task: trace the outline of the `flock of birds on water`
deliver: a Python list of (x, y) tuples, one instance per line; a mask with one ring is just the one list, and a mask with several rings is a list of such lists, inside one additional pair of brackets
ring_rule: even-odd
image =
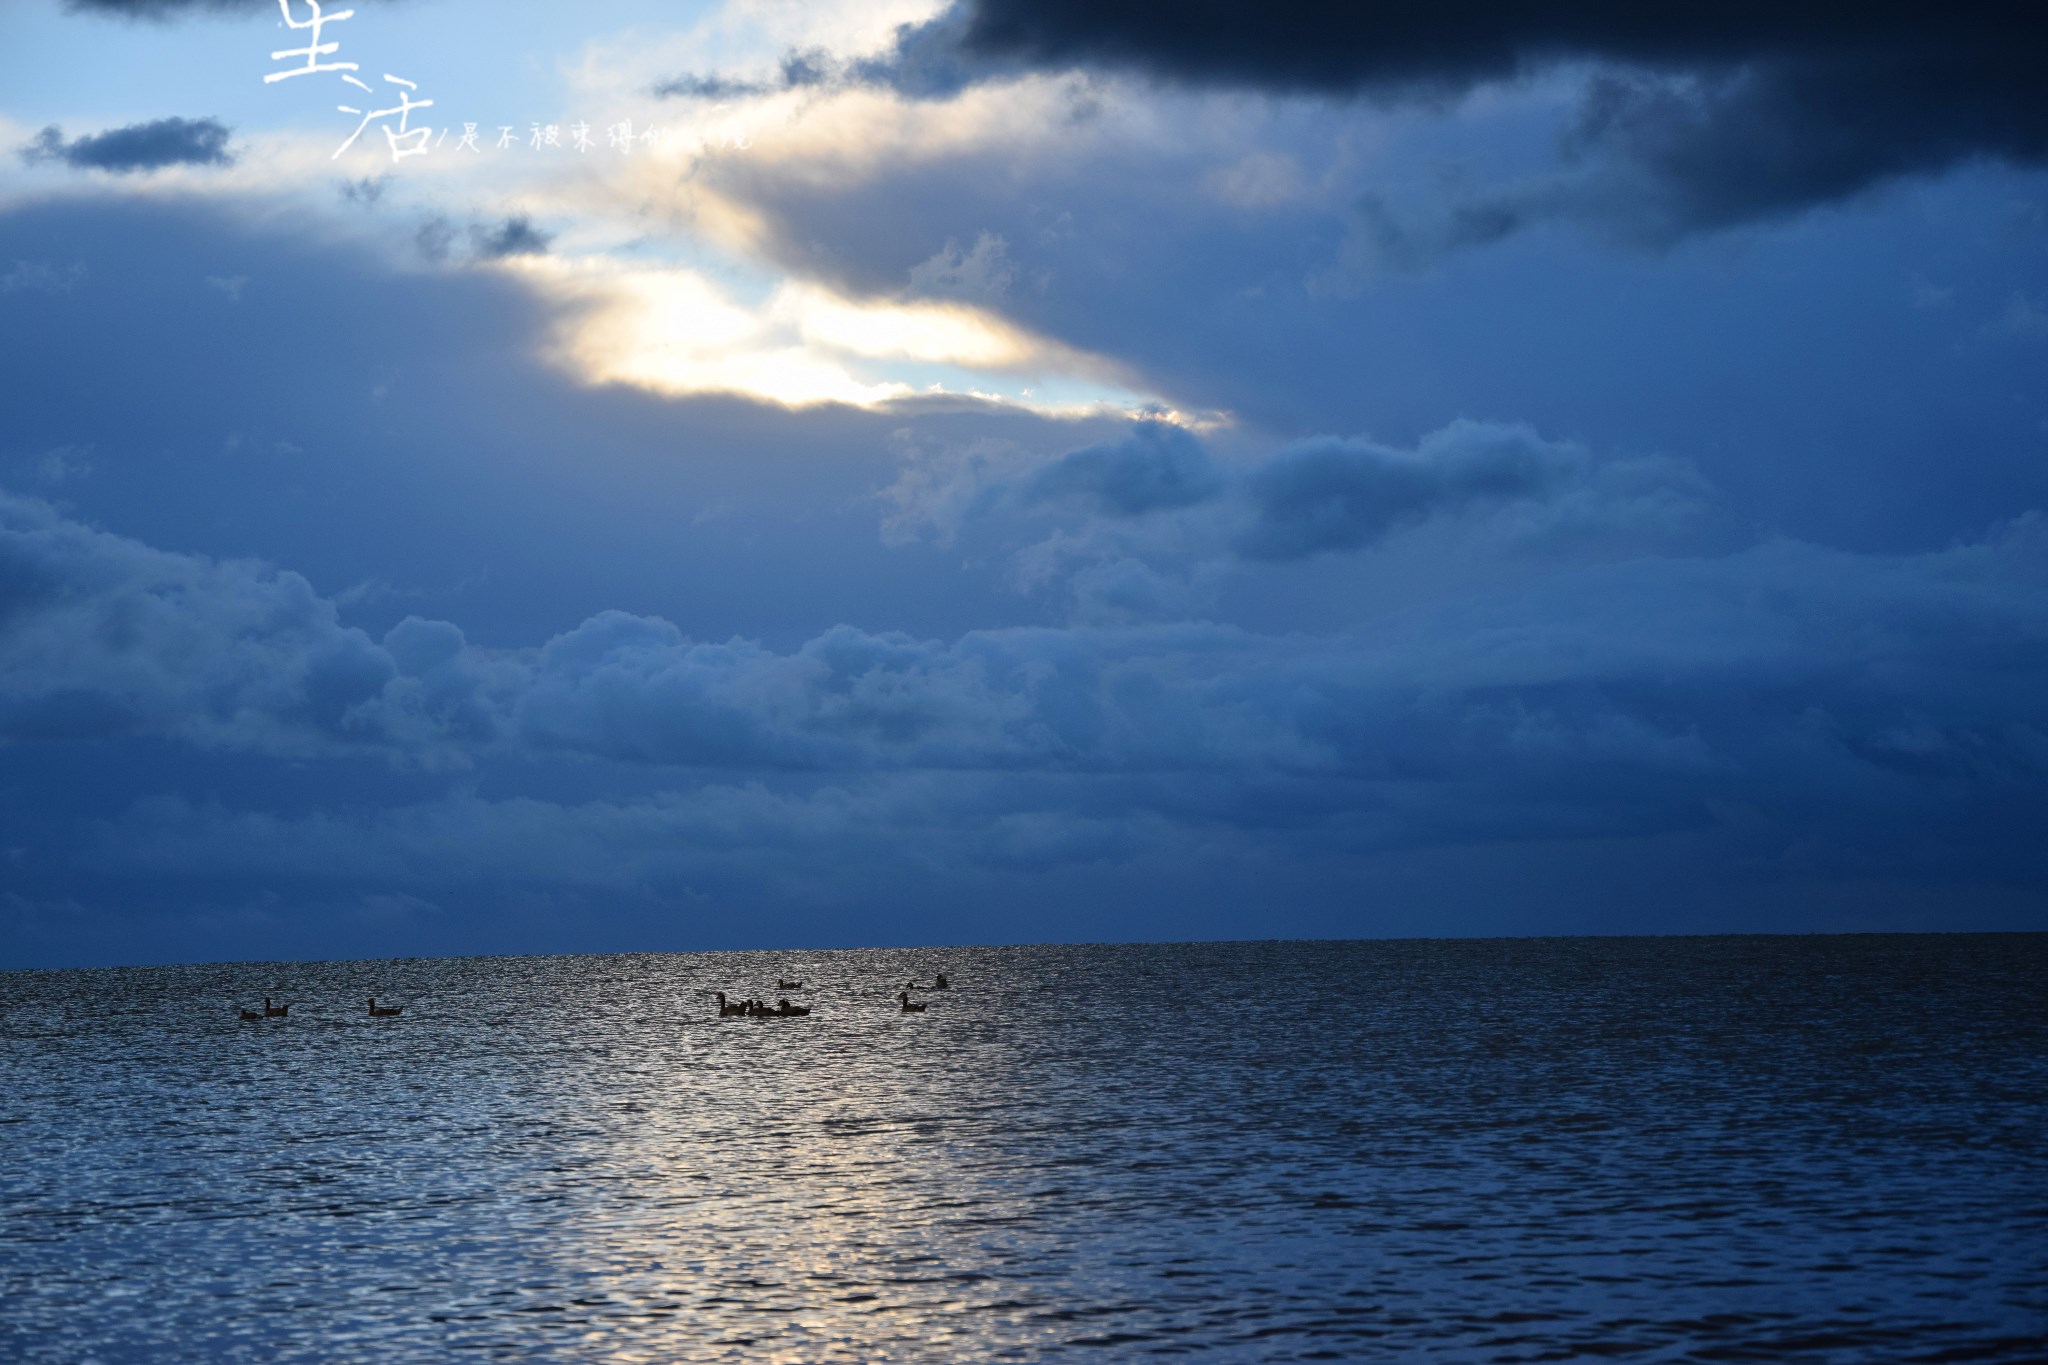
[[(238, 1007), (240, 1020), (249, 1021), (288, 1017), (292, 1002), (273, 1004), (271, 997), (264, 997), (261, 1010)], [(403, 1006), (379, 1006), (373, 996), (368, 999), (367, 1016), (375, 1018), (398, 1017), (403, 1011)]]
[[(723, 990), (715, 992), (718, 1015), (722, 1017), (742, 1017), (760, 1019), (777, 1019), (805, 1017), (812, 1012), (810, 1007), (795, 1005), (784, 995), (772, 1006), (762, 999), (731, 1001)], [(931, 988), (923, 987), (913, 980), (897, 996), (900, 1013), (924, 1013), (928, 1003), (911, 1000), (911, 991), (951, 989), (947, 977), (939, 972)], [(288, 1017), (292, 1002), (276, 1004), (266, 995), (260, 1010), (237, 1007), (241, 1021), (253, 1021)], [(373, 996), (367, 1000), (367, 1016), (373, 1018), (393, 1018), (403, 1013), (404, 1005), (379, 1005)], [(777, 991), (801, 991), (805, 989), (804, 981), (778, 978)]]
[[(804, 1017), (811, 1013), (810, 1007), (795, 1005), (784, 995), (772, 1007), (765, 1000), (753, 999), (731, 1001), (723, 990), (715, 993), (718, 1012), (721, 1017), (776, 1018)], [(897, 996), (900, 1013), (923, 1013), (927, 1008), (927, 1003), (910, 1000), (910, 991), (927, 989), (912, 980)], [(778, 978), (777, 989), (783, 991), (800, 991), (804, 989), (804, 981), (792, 981)], [(942, 973), (936, 976), (932, 990), (946, 990), (950, 988), (946, 976)]]

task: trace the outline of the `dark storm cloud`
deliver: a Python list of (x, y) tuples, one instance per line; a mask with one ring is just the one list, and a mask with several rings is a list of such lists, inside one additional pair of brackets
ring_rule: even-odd
[(1588, 58), (1672, 68), (1733, 64), (1765, 58), (1994, 49), (2015, 42), (2039, 45), (2022, 6), (1986, 0), (1935, 7), (1903, 0), (1838, 9), (1759, 0), (1643, 6), (1624, 0), (1577, 0), (1539, 5), (1493, 0), (1329, 6), (1307, 0), (1251, 5), (1234, 0), (1101, 6), (1078, 0), (967, 0), (928, 22), (901, 30), (897, 45), (908, 49), (936, 35), (968, 61), (1018, 61), (1037, 67), (1093, 66), (1130, 69), (1178, 82), (1334, 93), (1405, 87), (1456, 91), (1563, 59)]
[(1031, 0), (969, 0), (918, 26), (905, 26), (891, 55), (857, 70), (913, 94), (946, 95), (973, 81), (1030, 69), (1120, 69), (1174, 84), (1397, 100), (1440, 99), (1562, 62), (1589, 62), (1616, 69), (1594, 83), (1567, 142), (1570, 153), (1619, 167), (1634, 181), (1532, 192), (1462, 206), (1436, 235), (1449, 245), (1495, 239), (1540, 216), (1606, 211), (1640, 219), (1636, 231), (1666, 238), (1830, 203), (1897, 176), (1936, 171), (1979, 156), (2033, 164), (2048, 156), (2047, 28), (2022, 6), (1985, 0), (1949, 6), (1891, 3), (1842, 8), (1772, 3), (1641, 5), (1615, 0), (1540, 5), (1484, 0), (1438, 5), (1044, 4)]
[(114, 129), (65, 141), (61, 129), (54, 125), (44, 128), (33, 141), (19, 150), (19, 155), (30, 164), (54, 161), (79, 169), (96, 169), (119, 173), (181, 165), (226, 165), (234, 159), (227, 149), (231, 130), (214, 118), (190, 119), (172, 117)]

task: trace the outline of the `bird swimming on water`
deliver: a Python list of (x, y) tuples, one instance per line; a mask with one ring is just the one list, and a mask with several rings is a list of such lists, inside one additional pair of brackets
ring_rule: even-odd
[(273, 1006), (270, 997), (265, 997), (263, 1003), (263, 1017), (284, 1017), (288, 1015), (290, 1003), (278, 1006)]
[(396, 1017), (402, 1013), (403, 1006), (378, 1006), (375, 1000), (372, 996), (368, 1001), (368, 1014), (372, 1017)]
[(899, 993), (899, 1001), (902, 1012), (923, 1012), (927, 1010), (927, 1004), (910, 1001), (907, 990)]

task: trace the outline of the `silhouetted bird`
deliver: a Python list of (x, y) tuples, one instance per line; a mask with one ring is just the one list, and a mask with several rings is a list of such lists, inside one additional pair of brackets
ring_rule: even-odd
[(375, 1000), (372, 996), (368, 1001), (368, 1014), (372, 1017), (395, 1017), (401, 1014), (403, 1007), (397, 1006), (378, 1006)]

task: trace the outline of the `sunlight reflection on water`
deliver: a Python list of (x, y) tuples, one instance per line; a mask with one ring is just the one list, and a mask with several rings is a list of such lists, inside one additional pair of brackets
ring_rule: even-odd
[[(1962, 936), (1057, 947), (249, 965), (0, 975), (0, 1358), (75, 1361), (494, 1357), (562, 1361), (935, 1361), (1096, 1358), (1529, 1360), (1592, 1353), (1652, 1359), (2025, 1359), (2039, 1354), (2048, 1284), (2048, 937)], [(709, 992), (768, 996), (781, 973), (805, 978), (808, 1020), (717, 1019)], [(940, 970), (956, 983), (921, 1016), (900, 1013), (894, 991)], [(288, 1019), (242, 1023), (233, 1009), (268, 994), (296, 1001)], [(365, 1018), (370, 993), (407, 1005), (399, 1019)]]

